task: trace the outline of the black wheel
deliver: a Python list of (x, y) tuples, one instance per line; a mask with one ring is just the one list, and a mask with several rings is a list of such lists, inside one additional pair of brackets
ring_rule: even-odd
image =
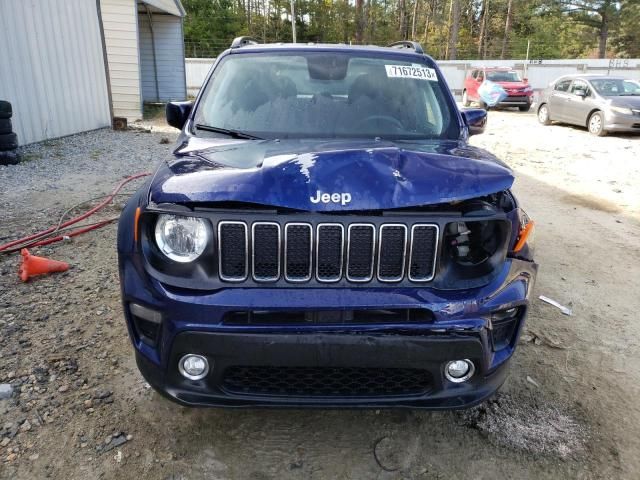
[(526, 112), (530, 110), (531, 105), (529, 104), (525, 105), (522, 105), (518, 107), (519, 111), (524, 112)]
[(462, 94), (462, 102), (464, 107), (468, 107), (472, 104), (471, 103), (468, 98), (468, 95), (466, 90), (464, 90)]
[(587, 124), (589, 132), (597, 136), (606, 136), (607, 132), (604, 128), (604, 117), (602, 112), (596, 111), (590, 116)]
[(546, 104), (542, 104), (539, 108), (537, 113), (537, 117), (539, 122), (544, 125), (550, 125), (551, 123), (548, 106)]
[(20, 157), (16, 152), (10, 151), (0, 151), (0, 165), (11, 165), (18, 164), (20, 161)]
[(0, 118), (0, 135), (5, 134), (12, 133), (12, 126), (11, 119), (8, 118), (4, 119)]
[(0, 100), (0, 119), (7, 119), (11, 118), (12, 114), (12, 108), (11, 104), (7, 101)]
[(18, 146), (18, 141), (16, 133), (9, 133), (7, 134), (0, 134), (0, 151), (15, 150)]

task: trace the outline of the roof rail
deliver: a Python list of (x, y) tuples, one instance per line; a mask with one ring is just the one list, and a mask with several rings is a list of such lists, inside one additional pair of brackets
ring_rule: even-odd
[(404, 40), (406, 41), (399, 41), (390, 44), (386, 46), (391, 48), (406, 49), (410, 49), (414, 50), (417, 54), (424, 54), (423, 49), (419, 42)]
[(255, 45), (260, 43), (260, 41), (252, 37), (246, 36), (240, 36), (242, 37), (237, 37), (232, 41), (231, 46), (230, 48), (234, 49), (235, 48), (239, 48), (248, 45)]

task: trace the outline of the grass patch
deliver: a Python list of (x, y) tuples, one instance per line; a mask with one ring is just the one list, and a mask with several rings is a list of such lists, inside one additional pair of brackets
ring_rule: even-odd
[(144, 103), (143, 108), (143, 119), (148, 121), (163, 119), (165, 118), (165, 113), (166, 103)]
[(41, 159), (43, 157), (38, 153), (24, 153), (20, 155), (21, 161), (21, 163), (37, 160)]

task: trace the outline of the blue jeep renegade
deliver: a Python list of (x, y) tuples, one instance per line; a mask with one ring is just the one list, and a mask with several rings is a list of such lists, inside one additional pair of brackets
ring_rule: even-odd
[(195, 102), (169, 103), (166, 120), (182, 131), (173, 153), (163, 160), (152, 178), (130, 199), (121, 216), (118, 234), (119, 267), (125, 316), (141, 373), (156, 390), (182, 404), (196, 406), (327, 406), (457, 408), (472, 406), (492, 395), (503, 382), (525, 320), (536, 271), (530, 244), (533, 225), (510, 190), (514, 179), (510, 169), (490, 153), (467, 145), (468, 136), (484, 131), (486, 111), (459, 110), (437, 65), (415, 42), (399, 42), (388, 47), (296, 44), (260, 45), (244, 36), (218, 57)]

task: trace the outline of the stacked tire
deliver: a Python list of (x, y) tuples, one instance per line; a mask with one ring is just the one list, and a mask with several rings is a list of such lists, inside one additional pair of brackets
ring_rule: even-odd
[(12, 115), (12, 104), (6, 101), (0, 100), (0, 165), (9, 165), (19, 163), (20, 159), (17, 152), (18, 144), (17, 134), (13, 132), (11, 119)]

